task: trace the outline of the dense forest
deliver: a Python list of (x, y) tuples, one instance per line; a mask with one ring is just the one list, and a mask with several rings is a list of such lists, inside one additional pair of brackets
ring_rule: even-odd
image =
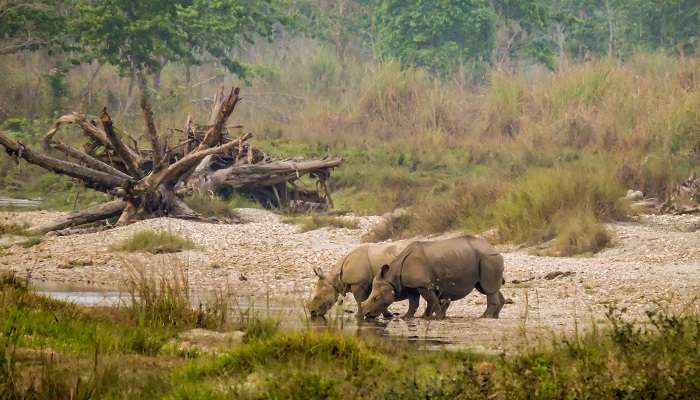
[[(212, 94), (220, 85), (241, 86), (244, 100), (232, 119), (254, 133), (256, 142), (272, 155), (341, 156), (346, 160), (330, 181), (339, 209), (374, 215), (405, 206), (409, 211), (375, 238), (458, 229), (481, 232), (496, 227), (499, 240), (536, 243), (556, 238), (556, 254), (596, 251), (608, 240), (600, 221), (625, 218), (630, 212), (619, 200), (629, 188), (664, 200), (674, 186), (696, 169), (700, 153), (700, 64), (695, 54), (699, 45), (700, 7), (695, 1), (599, 0), (540, 1), (480, 0), (441, 1), (361, 0), (176, 1), (6, 0), (0, 4), (0, 129), (37, 147), (56, 117), (75, 110), (96, 116), (105, 105), (127, 132), (144, 132), (138, 93), (149, 94), (159, 128), (184, 127), (186, 116), (207, 114)], [(65, 210), (105, 200), (103, 196), (74, 182), (13, 161), (2, 158), (2, 190), (8, 195), (43, 198), (46, 206)], [(226, 201), (243, 202), (229, 193)]]

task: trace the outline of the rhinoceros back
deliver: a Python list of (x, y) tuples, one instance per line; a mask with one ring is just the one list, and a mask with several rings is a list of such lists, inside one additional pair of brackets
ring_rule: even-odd
[(369, 245), (363, 244), (350, 251), (341, 261), (342, 265), (340, 267), (340, 278), (343, 283), (350, 285), (366, 282), (370, 275), (369, 266), (368, 251)]
[(503, 261), (496, 249), (483, 239), (470, 236), (464, 236), (444, 240), (425, 242), (418, 242), (410, 249), (411, 253), (404, 264), (401, 280), (410, 287), (418, 287), (429, 282), (439, 287), (439, 291), (454, 299), (462, 297), (478, 284), (481, 288), (489, 293), (500, 288), (503, 269)]
[(354, 249), (346, 256), (342, 269), (342, 281), (347, 284), (357, 284), (364, 283), (371, 284), (371, 280), (381, 267), (382, 265), (391, 263), (411, 242), (406, 240), (393, 242), (376, 244), (366, 244), (359, 246)]

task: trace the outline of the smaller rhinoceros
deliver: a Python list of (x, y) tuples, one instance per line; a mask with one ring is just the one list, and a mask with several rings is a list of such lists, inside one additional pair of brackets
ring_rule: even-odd
[(403, 298), (409, 298), (409, 309), (404, 318), (412, 318), (419, 304), (419, 297), (423, 297), (428, 303), (423, 318), (443, 318), (451, 301), (464, 298), (475, 288), (487, 297), (487, 308), (482, 317), (497, 318), (506, 300), (500, 291), (503, 280), (504, 265), (502, 256), (486, 240), (471, 236), (463, 236), (444, 240), (415, 242), (408, 246), (388, 265), (383, 265), (373, 281), (371, 294), (360, 306), (364, 316), (375, 317), (380, 313), (385, 312), (390, 304)]
[[(339, 296), (344, 296), (348, 291), (352, 293), (358, 305), (358, 316), (362, 315), (359, 311), (359, 306), (368, 296), (371, 290), (372, 280), (381, 266), (391, 262), (412, 241), (395, 241), (395, 242), (376, 244), (363, 244), (350, 251), (346, 256), (341, 259), (329, 273), (323, 273), (320, 268), (314, 268), (314, 273), (319, 277), (312, 297), (307, 303), (308, 310), (312, 318), (323, 317), (337, 300)], [(384, 317), (391, 317), (391, 313), (385, 310)]]

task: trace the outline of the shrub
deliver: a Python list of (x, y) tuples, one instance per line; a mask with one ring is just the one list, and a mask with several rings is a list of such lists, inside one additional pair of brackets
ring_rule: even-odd
[(573, 215), (558, 216), (555, 223), (557, 234), (556, 238), (548, 245), (551, 246), (540, 251), (535, 251), (535, 254), (551, 256), (566, 256), (595, 253), (603, 249), (611, 240), (610, 234), (603, 225), (599, 221), (594, 214), (589, 211), (583, 210), (575, 212)]
[(137, 263), (125, 264), (127, 275), (126, 282), (130, 300), (126, 308), (132, 321), (136, 322), (142, 332), (135, 331), (129, 338), (130, 345), (145, 351), (150, 351), (156, 347), (156, 343), (162, 344), (164, 338), (156, 332), (156, 337), (149, 336), (149, 328), (155, 326), (163, 326), (183, 329), (193, 327), (213, 329), (223, 328), (228, 319), (228, 311), (230, 307), (228, 294), (215, 290), (211, 298), (199, 301), (199, 307), (195, 310), (187, 269), (180, 265), (176, 265), (168, 270), (151, 270), (145, 265)]
[(558, 228), (558, 235), (555, 242), (555, 246), (561, 256), (565, 256), (588, 253), (595, 253), (603, 249), (611, 240), (610, 235), (603, 225), (600, 223), (592, 213), (583, 211), (583, 215), (577, 215), (565, 219), (566, 225)]
[(381, 242), (393, 238), (401, 238), (408, 232), (412, 225), (414, 220), (414, 215), (404, 210), (398, 210), (385, 216), (383, 220), (380, 222), (361, 238), (363, 242)]
[(628, 211), (622, 198), (624, 190), (615, 179), (613, 169), (604, 163), (590, 163), (577, 162), (569, 165), (553, 168), (532, 170), (519, 180), (507, 196), (495, 204), (492, 212), (501, 240), (533, 244), (543, 242), (561, 235), (559, 246), (569, 249), (592, 247), (581, 243), (570, 245), (564, 245), (582, 234), (593, 238), (588, 244), (604, 242), (597, 226), (599, 220), (624, 219)]
[(136, 233), (131, 237), (115, 244), (111, 246), (112, 250), (132, 252), (146, 252), (154, 254), (165, 253), (172, 253), (187, 250), (195, 249), (196, 245), (191, 240), (166, 231), (155, 231), (150, 229), (146, 229)]

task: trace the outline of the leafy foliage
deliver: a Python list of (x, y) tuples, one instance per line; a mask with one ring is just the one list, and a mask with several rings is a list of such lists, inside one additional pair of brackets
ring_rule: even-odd
[(555, 65), (553, 38), (549, 34), (552, 21), (551, 8), (548, 2), (540, 0), (496, 0), (492, 2), (497, 14), (498, 36), (494, 63), (499, 65), (520, 60), (533, 60), (544, 64), (553, 70)]
[(5, 0), (0, 2), (0, 55), (29, 50), (36, 50), (42, 48), (48, 48), (61, 45), (62, 34), (64, 33), (63, 26), (66, 11), (61, 0)]
[(377, 10), (378, 28), (378, 49), (383, 56), (397, 58), (407, 65), (420, 66), (443, 72), (455, 71), (461, 64), (487, 62), (494, 44), (495, 24), (495, 14), (486, 0), (435, 1), (425, 0), (411, 1), (399, 0), (383, 0)]
[(223, 64), (230, 71), (243, 76), (245, 70), (243, 64), (233, 56), (233, 51), (244, 41), (252, 41), (256, 34), (270, 38), (276, 23), (284, 23), (288, 20), (280, 11), (276, 1), (196, 0), (153, 0), (149, 1), (111, 0), (106, 1), (74, 0), (75, 12), (69, 27), (81, 49), (99, 61), (117, 66), (124, 75), (136, 71), (159, 71), (165, 63), (177, 61), (195, 64), (210, 56)]

